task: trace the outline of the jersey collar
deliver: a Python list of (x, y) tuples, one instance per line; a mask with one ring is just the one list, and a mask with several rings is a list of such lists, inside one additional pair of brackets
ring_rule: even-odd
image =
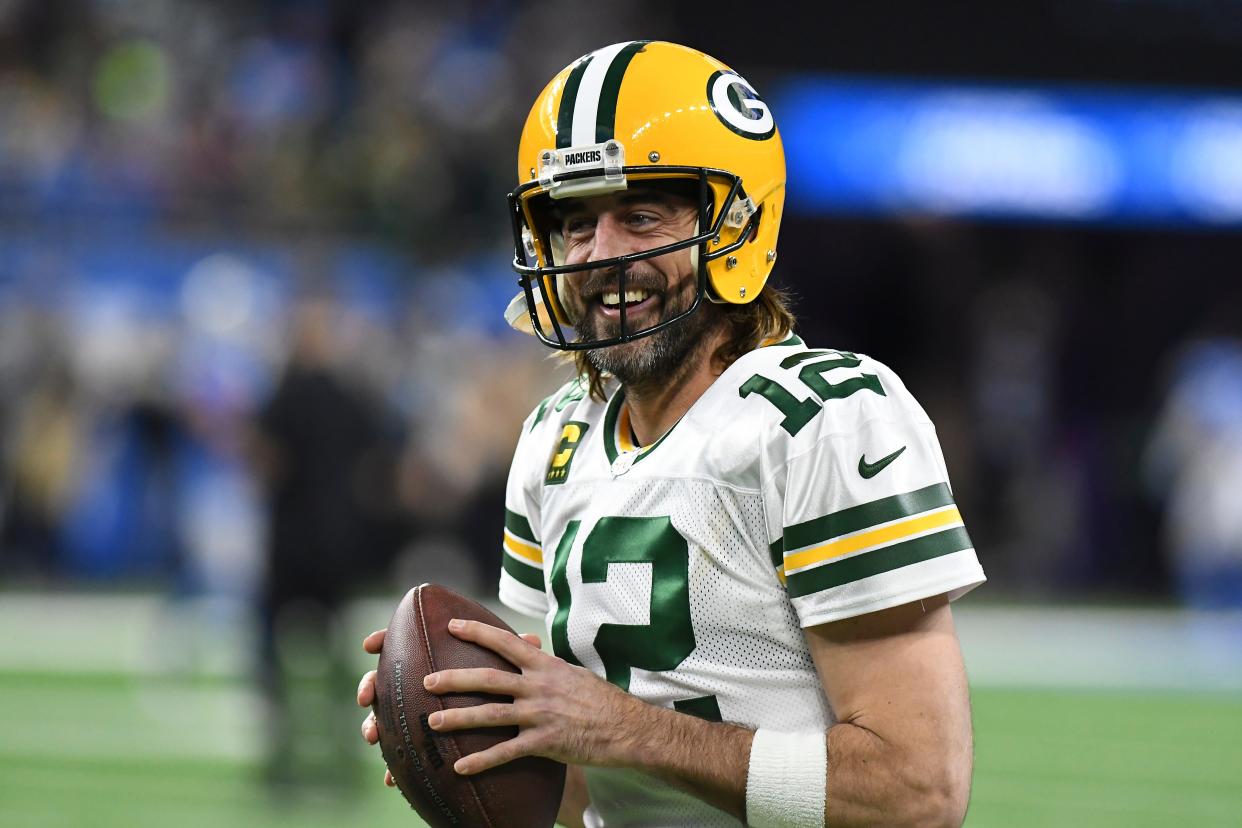
[[(630, 452), (637, 452), (634, 462), (638, 462), (654, 450), (673, 432), (684, 417), (680, 418), (664, 435), (648, 446), (638, 447), (633, 443), (628, 407), (624, 405), (625, 396), (624, 387), (619, 385), (607, 404), (605, 413), (603, 435), (605, 451), (609, 464), (615, 462), (618, 456)], [(791, 333), (783, 340), (778, 342), (770, 340), (761, 343), (760, 347), (785, 346), (800, 346), (805, 343), (795, 334)]]
[(634, 462), (638, 462), (652, 452), (673, 432), (684, 417), (679, 419), (667, 432), (654, 442), (646, 446), (638, 447), (633, 444), (628, 408), (624, 404), (625, 396), (623, 387), (619, 387), (608, 402), (605, 413), (603, 433), (604, 445), (608, 461), (611, 465), (622, 454), (629, 452), (637, 452)]

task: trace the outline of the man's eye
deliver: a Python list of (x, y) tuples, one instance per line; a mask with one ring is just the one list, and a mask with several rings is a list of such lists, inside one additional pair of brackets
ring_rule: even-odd
[(593, 227), (595, 223), (585, 218), (579, 218), (577, 219), (569, 219), (564, 222), (563, 227), (563, 234), (567, 236), (573, 236), (580, 235), (585, 232), (589, 232)]

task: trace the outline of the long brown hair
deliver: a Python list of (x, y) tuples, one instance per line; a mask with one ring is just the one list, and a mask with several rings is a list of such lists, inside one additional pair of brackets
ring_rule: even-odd
[[(769, 282), (754, 301), (744, 304), (716, 304), (728, 333), (724, 342), (711, 357), (725, 369), (743, 355), (766, 342), (783, 340), (793, 332), (795, 318), (790, 309), (790, 294)], [(578, 375), (587, 380), (591, 398), (603, 402), (606, 398), (604, 387), (606, 376), (588, 359), (586, 351), (573, 351), (573, 357)], [(700, 308), (697, 312), (702, 313), (707, 308)]]

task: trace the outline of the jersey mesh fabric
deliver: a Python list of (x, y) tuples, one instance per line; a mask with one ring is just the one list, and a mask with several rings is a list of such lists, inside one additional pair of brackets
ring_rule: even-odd
[(594, 645), (601, 624), (650, 624), (652, 563), (610, 563), (605, 583), (583, 583), (581, 573), (582, 543), (596, 525), (592, 517), (632, 516), (667, 515), (678, 534), (687, 540), (689, 605), (695, 647), (674, 670), (658, 671), (631, 668), (629, 692), (666, 707), (679, 700), (715, 694), (723, 719), (756, 727), (761, 725), (789, 729), (824, 726), (827, 710), (796, 614), (769, 562), (767, 552), (756, 549), (751, 539), (765, 535), (764, 510), (758, 493), (738, 493), (702, 480), (654, 479), (628, 475), (619, 479), (575, 488), (571, 510), (583, 521), (565, 570), (572, 599), (567, 628), (569, 644), (581, 664), (604, 676), (604, 664)]

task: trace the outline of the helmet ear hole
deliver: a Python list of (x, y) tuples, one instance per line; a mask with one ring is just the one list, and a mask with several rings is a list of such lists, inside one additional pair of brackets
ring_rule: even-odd
[(747, 240), (747, 244), (755, 242), (759, 235), (760, 228), (763, 218), (763, 214), (764, 208), (762, 203), (757, 209), (755, 214), (751, 223), (751, 228)]

